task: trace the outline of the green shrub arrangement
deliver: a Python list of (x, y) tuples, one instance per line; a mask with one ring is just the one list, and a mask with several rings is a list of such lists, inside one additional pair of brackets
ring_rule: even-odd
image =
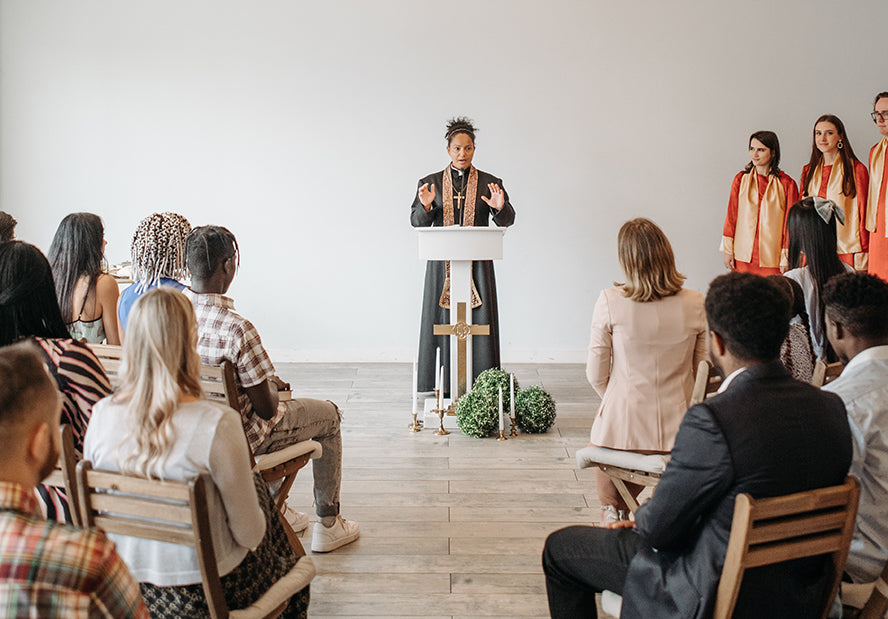
[(529, 433), (545, 433), (551, 428), (556, 418), (556, 406), (553, 398), (539, 386), (532, 386), (516, 393), (516, 424), (523, 431)]
[[(472, 390), (463, 395), (456, 403), (456, 413), (458, 426), (464, 434), (478, 438), (489, 437), (498, 427), (498, 400), (499, 388), (502, 388), (504, 413), (508, 415), (510, 408), (510, 382), (509, 373), (497, 368), (491, 368), (481, 373), (475, 381)], [(534, 386), (522, 391), (516, 379), (515, 384), (515, 394), (516, 424), (522, 430), (529, 433), (544, 433), (553, 425), (555, 418), (555, 403), (551, 396), (540, 387)]]

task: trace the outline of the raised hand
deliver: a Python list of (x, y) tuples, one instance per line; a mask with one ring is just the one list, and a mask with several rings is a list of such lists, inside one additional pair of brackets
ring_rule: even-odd
[(422, 204), (426, 211), (429, 211), (434, 200), (436, 193), (434, 184), (424, 183), (418, 190), (418, 196)]
[(503, 208), (505, 201), (505, 195), (502, 189), (497, 185), (489, 182), (488, 187), (490, 191), (491, 197), (482, 196), (482, 199), (493, 209), (497, 211), (501, 210)]

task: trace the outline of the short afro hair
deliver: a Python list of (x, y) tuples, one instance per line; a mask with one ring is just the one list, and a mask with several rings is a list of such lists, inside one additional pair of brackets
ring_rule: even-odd
[(777, 359), (782, 344), (788, 334), (790, 305), (788, 296), (765, 277), (746, 273), (733, 272), (718, 277), (712, 281), (706, 296), (705, 307), (710, 329), (721, 337), (730, 353), (744, 361), (768, 362)]
[(834, 276), (826, 284), (823, 291), (823, 300), (826, 313), (831, 320), (839, 322), (855, 337), (879, 339), (888, 337), (888, 283), (874, 275), (855, 272)]
[(193, 278), (204, 280), (210, 278), (219, 269), (223, 262), (234, 257), (239, 267), (239, 250), (236, 239), (229, 229), (219, 226), (201, 226), (193, 229), (188, 235), (185, 241), (185, 259), (186, 267)]

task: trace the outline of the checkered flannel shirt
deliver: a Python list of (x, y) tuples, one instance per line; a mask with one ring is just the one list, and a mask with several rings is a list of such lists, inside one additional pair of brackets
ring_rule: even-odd
[(226, 359), (236, 367), (239, 406), (246, 435), (251, 448), (255, 451), (269, 435), (276, 424), (283, 418), (285, 410), (280, 405), (275, 416), (268, 420), (262, 419), (254, 410), (244, 388), (255, 386), (270, 378), (275, 372), (274, 367), (253, 324), (235, 312), (233, 300), (221, 294), (209, 293), (200, 295), (187, 288), (185, 293), (194, 305), (198, 326), (198, 340), (197, 349), (203, 363), (207, 365), (219, 365)]
[(77, 619), (82, 618), (149, 618), (137, 584), (110, 541), (101, 532), (94, 530), (80, 530), (43, 519), (33, 491), (15, 483), (0, 481), (0, 616), (10, 619), (43, 618)]

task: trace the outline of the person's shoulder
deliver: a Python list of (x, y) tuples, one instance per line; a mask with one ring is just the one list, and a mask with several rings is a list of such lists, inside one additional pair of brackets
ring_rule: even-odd
[(704, 297), (702, 293), (691, 288), (682, 288), (674, 295), (678, 298), (694, 304), (703, 304), (704, 300)]
[(439, 171), (433, 172), (423, 177), (418, 181), (418, 185), (420, 185), (428, 183), (441, 182), (443, 178), (443, 170)]
[(498, 177), (491, 173), (478, 169), (479, 183), (484, 183), (484, 184), (492, 182), (497, 184), (502, 185), (502, 179)]
[(115, 298), (119, 296), (119, 287), (116, 279), (112, 276), (106, 273), (102, 273), (97, 277), (96, 286), (97, 294), (101, 296), (108, 295), (115, 297)]

